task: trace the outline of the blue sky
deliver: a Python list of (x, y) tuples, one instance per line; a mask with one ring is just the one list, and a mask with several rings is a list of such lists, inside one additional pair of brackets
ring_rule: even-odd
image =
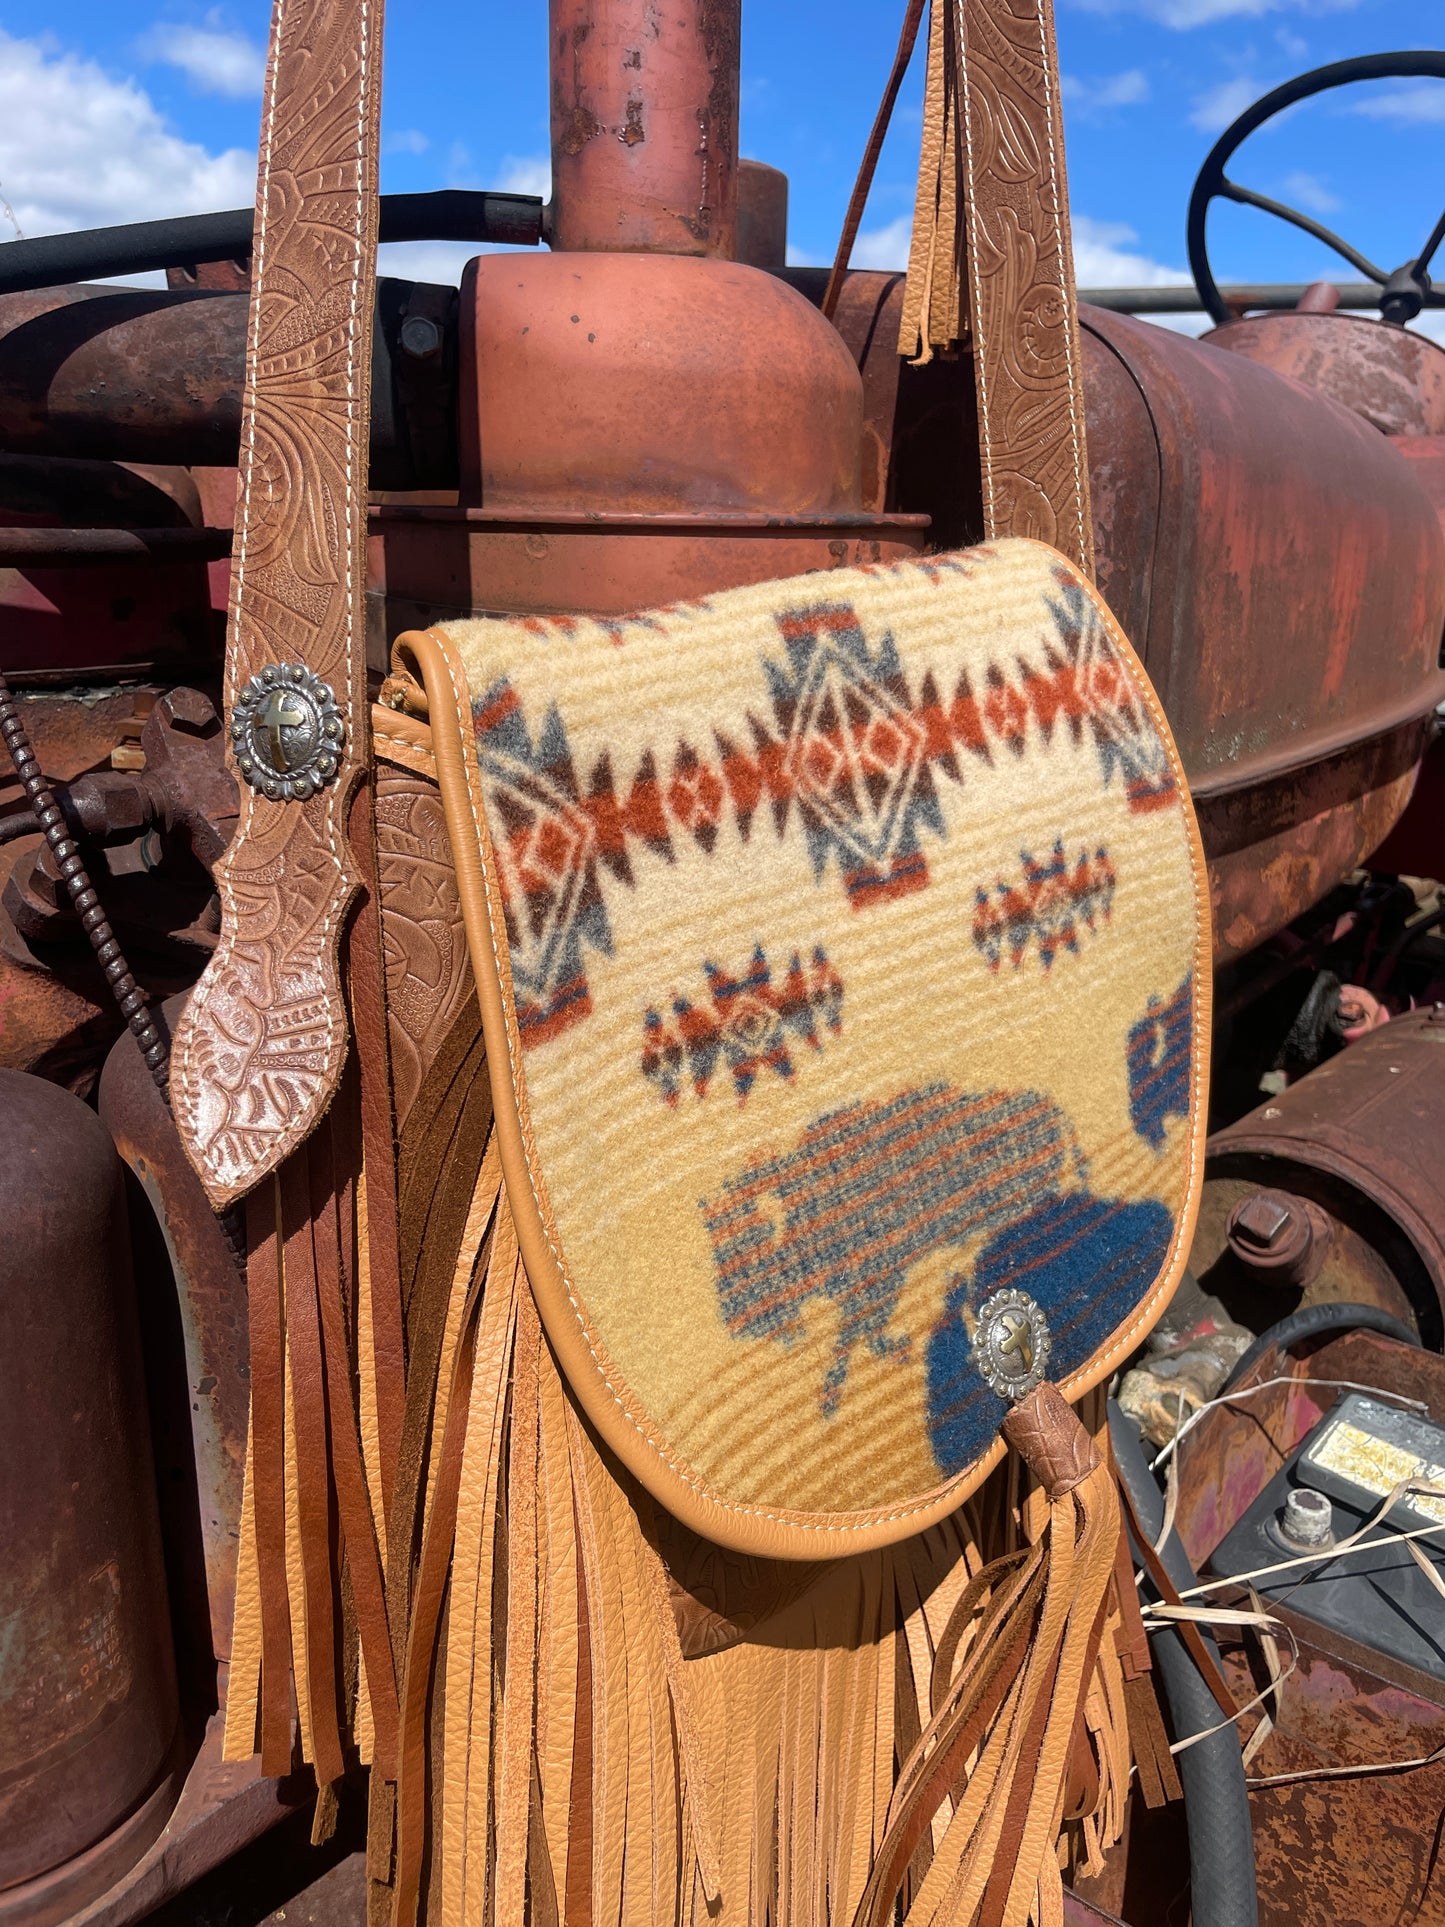
[[(0, 0), (0, 235), (17, 226), (27, 234), (246, 202), (252, 195), (262, 49), (269, 10), (262, 0), (62, 0)], [(1253, 97), (1296, 72), (1356, 53), (1445, 44), (1445, 0), (1057, 0), (1072, 203), (1081, 283), (1178, 279), (1184, 266), (1183, 219), (1191, 180), (1218, 131)], [(387, 25), (383, 187), (401, 190), (450, 186), (543, 187), (546, 176), (545, 1), (391, 0)], [(749, 0), (744, 15), (742, 151), (785, 169), (792, 180), (791, 244), (799, 260), (828, 259), (897, 30), (901, 0)], [(1311, 209), (1389, 267), (1413, 253), (1445, 201), (1445, 82), (1376, 83), (1298, 110), (1244, 149), (1234, 171), (1252, 186)], [(1328, 267), (1318, 245), (1258, 215), (1225, 208), (1212, 225), (1219, 279), (1301, 279)], [(883, 158), (859, 248), (862, 263), (887, 266), (904, 258), (916, 155), (919, 89), (913, 76)], [(414, 273), (449, 276), (463, 251), (433, 249), (405, 264)]]

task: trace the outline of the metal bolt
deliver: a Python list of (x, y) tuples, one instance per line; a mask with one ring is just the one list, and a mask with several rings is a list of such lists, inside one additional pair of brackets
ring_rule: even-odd
[(1260, 1191), (1245, 1200), (1231, 1217), (1231, 1229), (1246, 1243), (1262, 1251), (1272, 1251), (1281, 1243), (1294, 1220), (1289, 1203), (1278, 1192)]
[(1305, 1549), (1325, 1547), (1333, 1544), (1332, 1509), (1327, 1496), (1315, 1490), (1302, 1487), (1288, 1491), (1279, 1521), (1281, 1536), (1290, 1544)]
[(1263, 1188), (1242, 1198), (1230, 1213), (1226, 1228), (1227, 1242), (1236, 1259), (1260, 1279), (1288, 1287), (1308, 1285), (1321, 1269), (1333, 1241), (1333, 1227), (1327, 1214), (1310, 1200), (1270, 1188)]
[(400, 332), (400, 345), (406, 354), (417, 359), (424, 359), (438, 352), (442, 341), (442, 332), (436, 322), (424, 316), (410, 316), (403, 322)]

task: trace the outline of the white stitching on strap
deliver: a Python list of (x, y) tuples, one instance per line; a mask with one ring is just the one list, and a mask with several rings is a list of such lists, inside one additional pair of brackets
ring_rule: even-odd
[(1085, 510), (1085, 488), (1081, 456), (1083, 409), (1078, 387), (1074, 353), (1076, 312), (1067, 295), (1065, 249), (1064, 244), (1065, 214), (1060, 193), (1060, 161), (1056, 150), (1053, 81), (1044, 0), (1036, 0), (1036, 13), (1039, 27), (1041, 62), (1045, 91), (1045, 106), (1049, 161), (1049, 185), (1053, 203), (1059, 286), (1063, 300), (1066, 373), (1070, 418), (1069, 428), (1075, 489), (1075, 503), (1080, 565), (1087, 561), (1090, 548)]

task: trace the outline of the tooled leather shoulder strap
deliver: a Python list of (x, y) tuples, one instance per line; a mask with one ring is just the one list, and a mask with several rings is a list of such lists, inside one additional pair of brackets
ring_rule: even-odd
[(1092, 576), (1093, 557), (1078, 328), (1052, 0), (960, 0), (964, 198), (986, 535), (1028, 536), (1047, 541)]
[[(1092, 576), (1093, 556), (1079, 343), (1052, 0), (933, 0), (928, 45), (920, 170), (899, 352), (927, 361), (935, 349), (971, 344), (978, 406), (985, 536), (1028, 536), (1050, 543)], [(860, 203), (881, 138), (876, 129), (854, 199)], [(910, 3), (899, 58), (905, 60), (918, 10)]]
[(347, 1026), (339, 972), (341, 929), (360, 877), (347, 837), (348, 805), (367, 761), (369, 720), (364, 660), (364, 588), (370, 359), (377, 208), (377, 154), (382, 0), (276, 0), (264, 102), (241, 447), (240, 497), (228, 627), (226, 699), (231, 751), (243, 781), (239, 829), (218, 871), (223, 923), (217, 951), (191, 997), (175, 1040), (170, 1089), (185, 1147), (216, 1209), (241, 1198), (308, 1136), (334, 1094), (346, 1059)]

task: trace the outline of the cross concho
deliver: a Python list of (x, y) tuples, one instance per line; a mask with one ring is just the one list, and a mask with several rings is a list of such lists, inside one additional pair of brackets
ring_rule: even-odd
[(334, 778), (339, 769), (345, 726), (332, 689), (302, 663), (268, 664), (241, 689), (232, 708), (231, 735), (239, 771), (253, 789), (276, 801), (305, 800)]
[(1039, 1305), (1028, 1295), (1012, 1288), (993, 1293), (979, 1308), (972, 1349), (981, 1376), (998, 1396), (1014, 1403), (1035, 1389), (1045, 1376), (1051, 1345), (1047, 1321)]

